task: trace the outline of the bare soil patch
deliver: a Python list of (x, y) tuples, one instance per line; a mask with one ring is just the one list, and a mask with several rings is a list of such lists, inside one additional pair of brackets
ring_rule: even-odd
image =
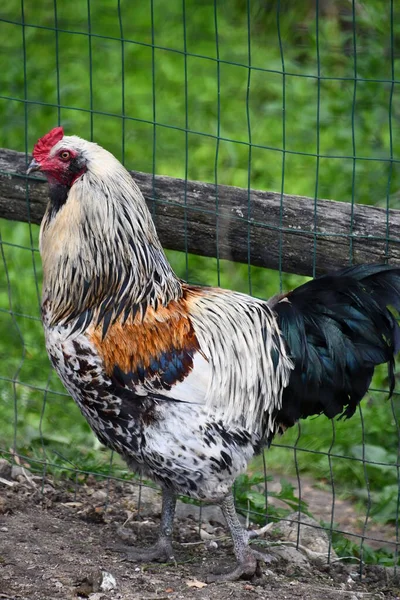
[(337, 562), (327, 566), (323, 561), (312, 561), (305, 554), (290, 546), (279, 549), (276, 562), (262, 569), (262, 576), (249, 581), (205, 585), (206, 575), (217, 566), (232, 567), (235, 561), (229, 538), (213, 539), (226, 533), (215, 507), (209, 512), (199, 536), (199, 522), (188, 505), (180, 505), (175, 525), (176, 564), (137, 564), (129, 562), (114, 548), (124, 537), (134, 544), (148, 544), (155, 540), (160, 514), (160, 498), (156, 491), (143, 488), (139, 498), (138, 486), (129, 483), (101, 482), (89, 478), (84, 485), (75, 486), (69, 482), (37, 478), (17, 470), (12, 475), (2, 472), (0, 480), (0, 599), (31, 600), (76, 600), (80, 598), (99, 600), (227, 599), (273, 598), (277, 600), (300, 598), (312, 600), (400, 599), (400, 584), (391, 570), (378, 567), (365, 567), (363, 580), (358, 579), (358, 567)]

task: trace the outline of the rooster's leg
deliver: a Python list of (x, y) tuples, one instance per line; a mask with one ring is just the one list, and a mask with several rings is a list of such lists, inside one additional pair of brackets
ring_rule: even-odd
[(261, 575), (259, 562), (269, 563), (274, 559), (271, 556), (257, 551), (249, 547), (248, 543), (252, 533), (246, 531), (241, 525), (236, 512), (233, 495), (231, 493), (225, 497), (221, 504), (221, 508), (228, 525), (233, 541), (237, 564), (236, 568), (228, 572), (215, 575), (211, 575), (207, 578), (208, 582), (234, 581), (240, 578), (249, 579), (255, 575)]
[(139, 549), (135, 549), (129, 546), (119, 547), (126, 555), (126, 560), (134, 562), (143, 562), (152, 561), (165, 562), (173, 560), (172, 535), (176, 501), (176, 496), (172, 491), (162, 488), (162, 507), (161, 520), (158, 538), (155, 544), (147, 548)]

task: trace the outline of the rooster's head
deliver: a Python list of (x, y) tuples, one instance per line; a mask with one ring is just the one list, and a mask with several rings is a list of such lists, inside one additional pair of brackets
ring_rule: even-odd
[(70, 137), (64, 137), (64, 132), (62, 127), (56, 127), (38, 140), (34, 147), (33, 154), (33, 159), (29, 166), (27, 173), (39, 170), (45, 174), (50, 183), (59, 184), (70, 187), (87, 169), (87, 161), (84, 150), (77, 145), (76, 140)]

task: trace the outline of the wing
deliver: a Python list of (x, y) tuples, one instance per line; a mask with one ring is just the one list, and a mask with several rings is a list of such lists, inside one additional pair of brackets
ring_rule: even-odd
[(121, 318), (107, 329), (107, 334), (103, 337), (101, 324), (88, 330), (88, 335), (102, 359), (107, 374), (116, 386), (131, 390), (140, 395), (151, 394), (159, 398), (179, 400), (187, 402), (204, 403), (210, 372), (210, 367), (207, 359), (201, 350), (188, 314), (185, 299), (179, 301), (171, 301), (167, 307), (158, 306), (157, 311), (149, 307), (143, 316), (139, 311), (134, 317), (125, 321)]
[(272, 429), (274, 412), (281, 407), (282, 389), (288, 382), (291, 365), (273, 315), (266, 303), (244, 295), (214, 288), (199, 288), (184, 285), (182, 298), (156, 310), (148, 308), (144, 316), (136, 315), (133, 320), (119, 321), (110, 326), (103, 339), (101, 325), (88, 332), (102, 359), (107, 373), (116, 384), (139, 394), (150, 394), (160, 398), (202, 404), (225, 423), (240, 422), (249, 429)]
[(288, 384), (290, 372), (293, 367), (291, 360), (287, 354), (286, 345), (281, 336), (275, 317), (266, 302), (246, 295), (217, 288), (190, 288), (191, 297), (190, 306), (190, 314), (199, 345), (209, 361), (211, 372), (205, 402), (208, 409), (218, 411), (225, 423), (241, 422), (248, 430), (263, 434), (274, 430), (274, 422), (276, 411), (281, 408), (283, 388)]

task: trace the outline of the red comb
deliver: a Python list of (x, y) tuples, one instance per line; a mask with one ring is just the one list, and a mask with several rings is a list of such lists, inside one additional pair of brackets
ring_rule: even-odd
[(62, 127), (54, 128), (44, 136), (38, 140), (34, 147), (33, 152), (33, 157), (39, 162), (44, 159), (47, 158), (48, 154), (52, 147), (62, 139), (64, 135), (64, 131)]

